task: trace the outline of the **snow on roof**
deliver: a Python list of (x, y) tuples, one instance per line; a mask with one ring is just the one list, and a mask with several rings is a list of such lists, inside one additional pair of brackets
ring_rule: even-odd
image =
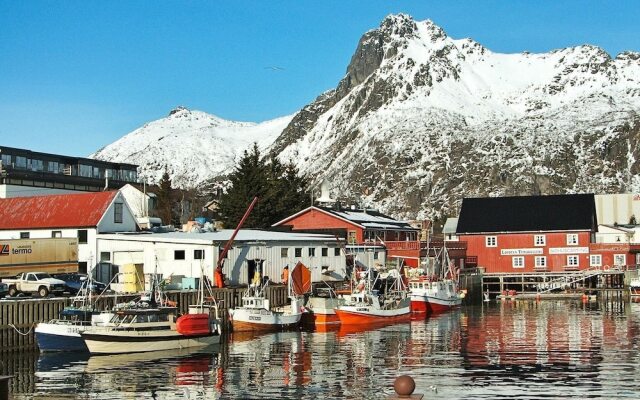
[[(233, 230), (228, 229), (219, 231), (199, 233), (194, 232), (143, 233), (127, 234), (102, 234), (98, 236), (101, 239), (132, 241), (180, 242), (187, 243), (210, 244), (214, 242), (227, 242), (231, 237)], [(331, 235), (269, 231), (245, 229), (239, 231), (234, 242), (280, 242), (284, 241), (301, 242), (325, 242), (329, 241), (337, 243), (337, 239)]]
[(450, 233), (455, 235), (457, 227), (458, 223), (458, 218), (456, 217), (451, 217), (446, 220), (446, 221), (442, 231), (445, 235), (446, 234)]

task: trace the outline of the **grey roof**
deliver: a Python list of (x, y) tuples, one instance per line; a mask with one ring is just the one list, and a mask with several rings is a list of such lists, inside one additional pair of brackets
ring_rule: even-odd
[[(99, 238), (106, 239), (137, 241), (183, 242), (188, 243), (209, 244), (215, 242), (225, 242), (229, 240), (233, 232), (230, 228), (222, 231), (200, 233), (194, 232), (143, 233), (103, 234), (98, 235)], [(337, 242), (335, 236), (322, 234), (300, 233), (256, 230), (245, 229), (239, 231), (235, 239), (236, 242), (263, 242), (276, 241), (281, 242), (285, 241), (302, 242), (316, 241), (319, 242)]]

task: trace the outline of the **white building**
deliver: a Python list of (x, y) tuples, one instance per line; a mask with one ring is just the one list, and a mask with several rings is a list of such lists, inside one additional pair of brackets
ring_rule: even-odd
[[(240, 230), (229, 252), (223, 268), (223, 272), (231, 285), (246, 284), (251, 281), (259, 264), (262, 269), (262, 276), (268, 276), (273, 282), (280, 282), (282, 269), (288, 264), (290, 269), (299, 261), (311, 269), (313, 282), (343, 280), (346, 273), (346, 259), (337, 239), (329, 235), (251, 230)], [(126, 264), (144, 264), (144, 273), (150, 273), (156, 271), (165, 278), (172, 276), (200, 277), (203, 269), (206, 276), (211, 278), (218, 261), (218, 256), (231, 236), (233, 230), (200, 233), (186, 232), (122, 234), (98, 234), (98, 246), (101, 260), (118, 268)], [(101, 269), (108, 269), (105, 264)]]
[[(149, 215), (154, 215), (157, 204), (157, 199), (155, 194), (142, 191), (130, 184), (125, 184), (120, 190), (141, 229), (149, 229), (154, 226), (158, 226), (162, 225), (161, 219), (156, 217), (152, 217)], [(167, 221), (168, 224), (171, 221)]]
[(625, 194), (613, 194), (595, 195), (595, 199), (597, 216), (597, 220), (599, 224), (610, 225), (619, 224), (617, 225), (633, 224), (632, 219), (636, 219), (640, 218), (640, 194), (627, 193)]
[(96, 236), (100, 233), (111, 232), (130, 232), (136, 230), (136, 222), (123, 196), (116, 190), (106, 192), (98, 192), (0, 199), (0, 239), (61, 238), (78, 238), (78, 263), (80, 272), (86, 272), (89, 265), (93, 265), (98, 261), (97, 257), (98, 253)]

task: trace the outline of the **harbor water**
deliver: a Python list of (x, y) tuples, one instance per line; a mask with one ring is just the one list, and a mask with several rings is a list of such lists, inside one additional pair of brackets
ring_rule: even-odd
[(1, 355), (0, 375), (14, 375), (11, 387), (13, 399), (75, 399), (280, 399), (380, 399), (393, 394), (392, 386), (395, 376), (407, 374), (415, 378), (417, 391), (432, 399), (640, 398), (640, 303), (587, 303), (567, 301), (543, 301), (539, 302), (494, 302), (471, 306), (432, 318), (414, 320), (408, 323), (365, 329), (343, 328), (326, 332), (301, 331), (254, 335), (228, 335), (219, 346), (206, 349), (110, 356), (91, 356), (71, 353), (42, 355), (34, 352)]

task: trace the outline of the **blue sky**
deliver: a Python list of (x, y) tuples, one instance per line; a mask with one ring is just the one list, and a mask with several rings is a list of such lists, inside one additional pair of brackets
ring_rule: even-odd
[[(78, 156), (85, 156), (147, 122), (166, 116), (175, 106), (182, 105), (234, 120), (259, 121), (293, 113), (339, 82), (362, 33), (375, 27), (389, 13), (406, 12), (418, 20), (431, 19), (454, 38), (471, 37), (496, 52), (539, 52), (588, 43), (602, 47), (614, 56), (622, 50), (640, 51), (640, 2), (548, 1), (223, 1), (0, 1), (0, 145)], [(270, 66), (284, 68), (273, 71)]]

